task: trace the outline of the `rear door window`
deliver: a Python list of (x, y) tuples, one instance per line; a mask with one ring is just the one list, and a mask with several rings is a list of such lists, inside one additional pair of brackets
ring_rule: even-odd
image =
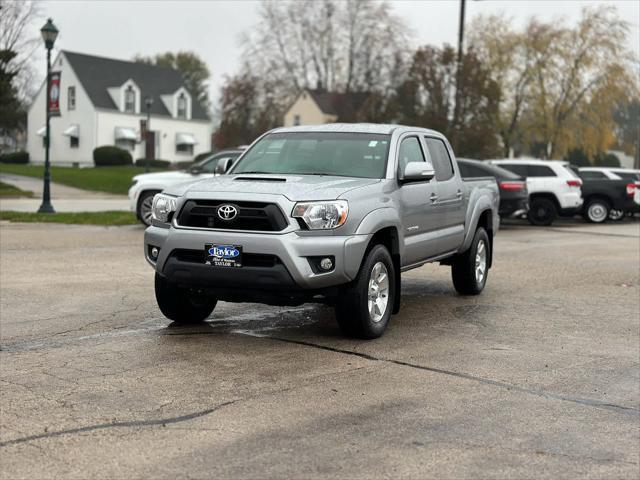
[(550, 167), (542, 165), (527, 165), (527, 177), (555, 177), (557, 176), (553, 170)]
[(579, 171), (579, 176), (583, 179), (606, 179), (608, 178), (603, 172), (597, 171)]
[(432, 160), (436, 175), (436, 180), (441, 181), (446, 181), (453, 177), (454, 173), (452, 162), (447, 149), (443, 141), (439, 139), (429, 137), (425, 137), (425, 139), (430, 156)]
[(522, 177), (527, 177), (528, 175), (527, 169), (527, 165), (523, 164), (514, 164), (500, 163), (502, 164), (498, 164), (498, 166)]
[(489, 172), (483, 169), (476, 166), (476, 165), (464, 163), (459, 161), (458, 165), (462, 178), (470, 178), (491, 176), (493, 175)]

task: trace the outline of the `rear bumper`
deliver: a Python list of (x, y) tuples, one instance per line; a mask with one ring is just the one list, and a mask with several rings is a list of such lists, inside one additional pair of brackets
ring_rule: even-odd
[(516, 216), (523, 215), (527, 213), (529, 208), (528, 202), (528, 198), (526, 196), (525, 198), (505, 199), (501, 198), (499, 206), (499, 215), (502, 217)]
[[(273, 234), (167, 228), (152, 226), (145, 231), (145, 257), (158, 273), (170, 280), (181, 284), (209, 288), (245, 290), (317, 290), (347, 283), (356, 277), (371, 235), (336, 236), (332, 235), (311, 235), (296, 231), (284, 234)], [(244, 255), (274, 256), (277, 260), (270, 265), (249, 265), (238, 268), (215, 267), (204, 264), (204, 247), (207, 243), (241, 245)], [(314, 273), (308, 258), (330, 256), (334, 258), (334, 268), (329, 273)], [(177, 250), (188, 250), (196, 254), (188, 261), (177, 255)], [(160, 252), (155, 262), (149, 255), (151, 247), (159, 248)], [(202, 252), (202, 263), (198, 262), (197, 252)]]

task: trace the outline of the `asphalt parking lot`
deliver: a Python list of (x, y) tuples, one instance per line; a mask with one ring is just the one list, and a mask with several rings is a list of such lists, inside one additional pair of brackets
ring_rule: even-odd
[(152, 285), (153, 273), (142, 258), (142, 228), (0, 224), (0, 474), (1, 478), (478, 478), (637, 478), (640, 468), (640, 222), (597, 226), (571, 222), (552, 228), (505, 226), (495, 241), (496, 260), (483, 295), (471, 299), (455, 295), (448, 268), (431, 265), (408, 273), (403, 277), (403, 308), (382, 339), (367, 342), (342, 339), (329, 309), (318, 305), (289, 308), (220, 304), (208, 324), (200, 327), (173, 327), (163, 318), (155, 304)]

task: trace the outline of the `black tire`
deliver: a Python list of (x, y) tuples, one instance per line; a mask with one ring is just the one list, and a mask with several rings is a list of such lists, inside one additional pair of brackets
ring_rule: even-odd
[(618, 209), (611, 209), (609, 213), (609, 219), (613, 221), (621, 221), (625, 219), (626, 213), (624, 210)]
[[(369, 251), (364, 259), (357, 277), (337, 299), (335, 310), (338, 323), (343, 333), (354, 338), (372, 339), (380, 337), (386, 329), (393, 311), (396, 292), (396, 273), (392, 258), (386, 247), (382, 245), (376, 245)], [(378, 294), (377, 301), (371, 300), (373, 313), (370, 313), (370, 288)], [(386, 283), (382, 279), (386, 269)], [(384, 309), (381, 313), (380, 305), (384, 302)], [(372, 280), (378, 287), (370, 286)], [(374, 266), (379, 274), (374, 274)], [(380, 263), (384, 268), (378, 267)]]
[[(457, 292), (463, 295), (476, 295), (482, 292), (486, 283), (489, 270), (489, 265), (492, 253), (488, 234), (483, 227), (478, 227), (469, 249), (455, 258), (452, 264), (452, 277), (454, 286)], [(482, 261), (484, 255), (484, 265), (481, 276), (478, 270)]]
[(531, 224), (537, 226), (547, 226), (552, 224), (557, 217), (558, 213), (556, 205), (552, 200), (545, 198), (536, 198), (531, 201), (527, 217)]
[(208, 296), (200, 295), (178, 287), (156, 273), (155, 278), (155, 293), (158, 306), (165, 317), (179, 324), (192, 324), (202, 322), (208, 318), (216, 306), (217, 300)]
[(141, 192), (139, 197), (136, 209), (136, 213), (137, 217), (143, 224), (147, 226), (151, 225), (151, 206), (154, 196), (160, 191), (152, 190)]
[(595, 198), (587, 201), (583, 209), (582, 215), (585, 220), (590, 223), (603, 223), (607, 221), (611, 208), (609, 203), (604, 199), (599, 198)]

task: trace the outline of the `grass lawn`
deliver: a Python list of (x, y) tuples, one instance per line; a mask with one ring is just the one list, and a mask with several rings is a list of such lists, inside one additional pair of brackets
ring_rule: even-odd
[(91, 212), (57, 213), (51, 214), (44, 214), (28, 212), (4, 211), (0, 211), (0, 220), (7, 220), (12, 222), (43, 223), (53, 223), (72, 224), (113, 226), (137, 224), (139, 222), (133, 212), (119, 211)]
[(4, 198), (27, 197), (32, 197), (34, 192), (26, 191), (22, 190), (6, 183), (0, 182), (0, 198)]
[[(133, 176), (144, 172), (144, 167), (124, 166), (118, 167), (73, 168), (69, 167), (51, 167), (51, 181), (68, 186), (82, 189), (117, 194), (127, 194)], [(0, 164), (0, 172), (39, 178), (43, 176), (44, 167), (40, 165)], [(151, 169), (151, 171), (160, 171), (160, 169)]]

